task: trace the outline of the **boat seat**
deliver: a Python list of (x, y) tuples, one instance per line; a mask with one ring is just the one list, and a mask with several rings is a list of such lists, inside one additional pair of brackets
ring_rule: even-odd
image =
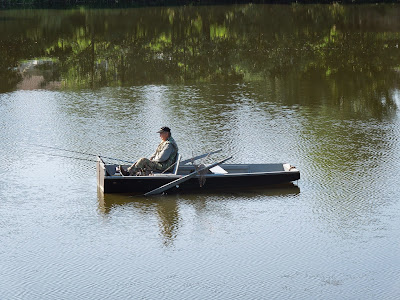
[(213, 173), (214, 174), (227, 174), (228, 172), (220, 166), (218, 165), (214, 167), (209, 169), (209, 171)]
[(177, 174), (179, 167), (180, 162), (182, 157), (181, 154), (178, 153), (177, 156), (176, 161), (172, 172), (174, 175), (178, 175)]
[(170, 166), (167, 170), (163, 171), (158, 171), (160, 170), (153, 171), (154, 175), (163, 174), (171, 174), (176, 175), (178, 171), (180, 163), (182, 156), (178, 153), (176, 157), (177, 157), (175, 162), (173, 166), (174, 167)]

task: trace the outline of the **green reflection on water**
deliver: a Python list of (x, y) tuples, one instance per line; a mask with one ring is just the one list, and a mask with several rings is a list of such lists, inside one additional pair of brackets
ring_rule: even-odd
[(24, 60), (47, 57), (58, 60), (50, 67), (57, 70), (55, 77), (45, 79), (61, 81), (64, 87), (90, 87), (139, 84), (259, 80), (289, 73), (306, 76), (310, 73), (323, 77), (359, 76), (359, 82), (363, 83), (378, 74), (395, 73), (399, 65), (399, 33), (395, 30), (400, 27), (400, 21), (395, 17), (399, 7), (390, 5), (372, 6), (344, 6), (336, 5), (294, 5), (290, 6), (266, 5), (154, 8), (115, 10), (91, 10), (87, 9), (58, 11), (44, 10), (3, 11), (0, 29), (2, 44), (2, 76), (9, 84), (2, 84), (2, 90), (14, 89), (18, 72), (11, 69)]
[(274, 99), (277, 93), (270, 95), (272, 101), (279, 101), (288, 104), (322, 104), (327, 101), (338, 107), (347, 107), (352, 111), (365, 111), (371, 115), (381, 115), (396, 106), (392, 93), (398, 86), (400, 59), (400, 21), (397, 17), (400, 7), (396, 5), (361, 6), (323, 5), (250, 5), (188, 7), (153, 7), (149, 8), (92, 10), (88, 9), (64, 10), (21, 10), (1, 12), (0, 33), (1, 44), (0, 91), (5, 92), (17, 89), (73, 89), (158, 84), (226, 83), (263, 82), (274, 90), (278, 89), (285, 99)]

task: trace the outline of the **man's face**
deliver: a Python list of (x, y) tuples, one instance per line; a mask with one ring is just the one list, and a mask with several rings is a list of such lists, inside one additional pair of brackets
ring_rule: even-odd
[(160, 134), (160, 138), (164, 141), (166, 141), (167, 140), (169, 135), (168, 132), (161, 132)]

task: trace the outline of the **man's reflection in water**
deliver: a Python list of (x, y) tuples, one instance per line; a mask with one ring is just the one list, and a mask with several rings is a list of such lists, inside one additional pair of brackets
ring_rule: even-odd
[(157, 204), (156, 205), (157, 214), (159, 221), (159, 227), (163, 238), (163, 242), (164, 246), (168, 247), (173, 245), (173, 241), (175, 240), (179, 226), (179, 216), (177, 200), (166, 200), (168, 201), (163, 201)]
[(118, 194), (104, 194), (99, 189), (97, 193), (98, 197), (98, 210), (103, 216), (108, 217), (111, 212), (117, 207), (131, 204), (138, 213), (145, 215), (152, 214), (156, 214), (160, 231), (160, 235), (163, 240), (163, 245), (167, 247), (172, 246), (173, 242), (177, 235), (177, 231), (179, 227), (179, 219), (178, 204), (176, 199), (169, 197), (166, 199), (158, 198), (153, 200), (139, 196), (134, 196)]
[[(145, 197), (138, 195), (134, 196), (127, 194), (104, 194), (98, 189), (98, 211), (107, 218), (111, 214), (112, 210), (122, 206), (129, 206), (134, 207), (134, 210), (142, 215), (156, 216), (164, 246), (168, 247), (172, 246), (174, 241), (177, 236), (181, 218), (179, 212), (179, 207), (178, 203), (179, 199), (179, 195), (173, 195), (154, 197)], [(215, 191), (199, 193), (191, 195), (185, 195), (185, 199), (189, 201), (197, 213), (207, 211), (207, 203), (216, 201), (221, 202), (224, 200), (232, 201), (279, 196), (292, 196), (300, 193), (299, 187), (292, 183), (288, 184), (273, 186), (266, 188), (255, 188), (250, 190), (237, 189), (239, 190), (232, 189), (229, 191)]]

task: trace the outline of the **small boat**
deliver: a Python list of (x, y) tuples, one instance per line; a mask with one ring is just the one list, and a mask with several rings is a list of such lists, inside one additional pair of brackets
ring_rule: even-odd
[(265, 164), (227, 164), (223, 163), (230, 158), (228, 158), (202, 168), (195, 165), (186, 164), (187, 160), (184, 164), (180, 163), (180, 154), (173, 168), (170, 172), (158, 173), (154, 173), (144, 176), (123, 176), (118, 170), (118, 165), (114, 164), (106, 164), (101, 157), (98, 157), (97, 164), (97, 184), (99, 189), (104, 193), (130, 193), (150, 195), (159, 194), (165, 192), (172, 193), (182, 191), (189, 191), (219, 189), (261, 187), (292, 182), (300, 179), (300, 171), (293, 166), (285, 163)]

